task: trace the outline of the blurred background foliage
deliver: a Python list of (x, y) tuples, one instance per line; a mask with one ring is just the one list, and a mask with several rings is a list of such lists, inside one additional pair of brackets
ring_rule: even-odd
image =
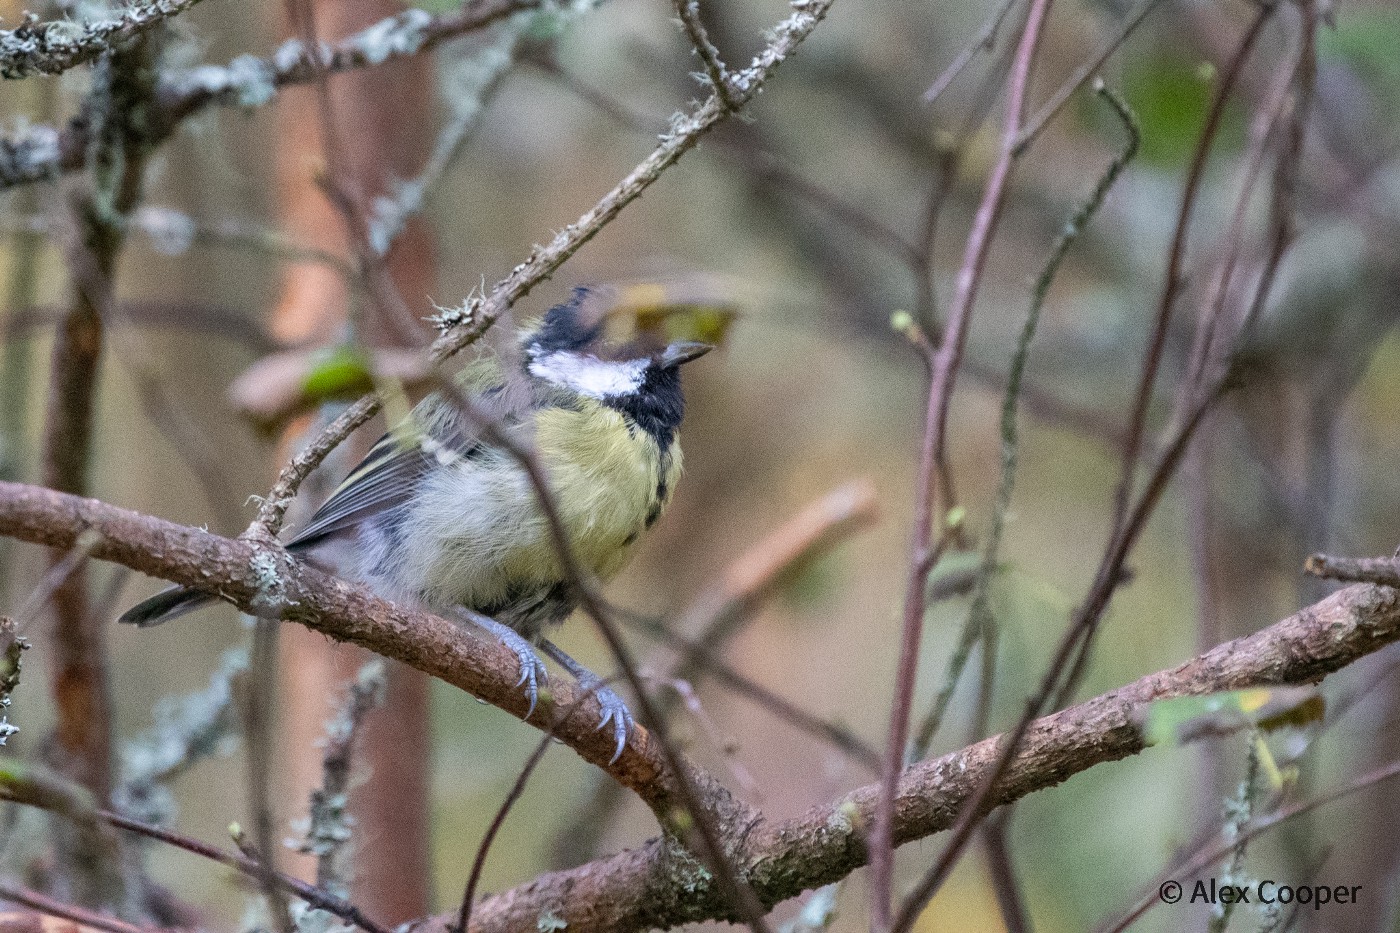
[[(817, 496), (856, 476), (871, 478), (882, 521), (804, 572), (727, 650), (732, 665), (813, 713), (845, 723), (873, 745), (884, 741), (925, 379), (919, 356), (888, 324), (892, 311), (943, 309), (995, 136), (978, 118), (1001, 57), (981, 56), (931, 108), (921, 95), (994, 10), (988, 3), (844, 1), (742, 119), (721, 128), (518, 309), (522, 321), (585, 282), (704, 276), (742, 309), (726, 350), (687, 371), (686, 474), (673, 507), (610, 597), (647, 614), (678, 613), (741, 552)], [(1083, 695), (1092, 695), (1189, 658), (1202, 642), (1202, 593), (1209, 593), (1221, 639), (1253, 632), (1320, 594), (1299, 572), (1309, 551), (1390, 554), (1400, 521), (1400, 345), (1393, 332), (1400, 275), (1400, 9), (1365, 2), (1336, 4), (1319, 39), (1318, 103), (1298, 205), (1299, 238), (1249, 352), (1248, 379), (1207, 424), (1193, 468), (1177, 482), (1131, 562), (1133, 581), (1115, 598)], [(1052, 292), (1030, 366), (1021, 472), (993, 605), (1004, 628), (993, 725), (1012, 722), (1094, 568), (1109, 524), (1117, 456), (1186, 171), (1222, 64), (1253, 11), (1245, 2), (1163, 2), (1101, 71), (1142, 120), (1143, 149), (1072, 254)], [(701, 93), (668, 3), (616, 0), (529, 47), (492, 96), (460, 159), (427, 205), (437, 278), (430, 293), (405, 296), (423, 315), (495, 280), (591, 204), (650, 149), (669, 116)], [(258, 246), (136, 236), (122, 265), (119, 300), (176, 309), (164, 322), (116, 321), (102, 372), (94, 496), (232, 535), (252, 516), (247, 498), (268, 488), (279, 454), (228, 401), (231, 382), (276, 346), (267, 326), (286, 262)], [(1012, 850), (1037, 930), (1082, 930), (1124, 903), (1203, 825), (1219, 825), (1222, 802), (1244, 768), (1243, 738), (1208, 748), (1157, 748), (1026, 799), (1011, 826)], [(989, 267), (954, 408), (953, 464), (974, 542), (984, 529), (995, 487), (1001, 384), (1036, 274), (1057, 231), (1121, 144), (1121, 127), (1083, 92), (1024, 160)], [(64, 224), (64, 186), (49, 184), (3, 194), (0, 280), (7, 290), (0, 461), (5, 476), (34, 480), (51, 318), (67, 291), (56, 242), (24, 232), (32, 220)], [(538, 737), (502, 713), (438, 684), (433, 687), (434, 904), (453, 907), (484, 827)], [(200, 114), (156, 156), (146, 201), (208, 224), (277, 229), (282, 205), (271, 177), (280, 137), (273, 107)], [(721, 740), (683, 712), (676, 727), (689, 752), (779, 819), (873, 779), (863, 768), (732, 693), (706, 682), (699, 694)], [(1400, 916), (1400, 839), (1389, 825), (1394, 793), (1380, 788), (1333, 806), (1306, 826), (1257, 846), (1252, 872), (1365, 886), (1361, 905), (1301, 919), (1307, 930), (1389, 930)], [(1267, 25), (1212, 153), (1190, 250), (1188, 285), (1153, 418), (1166, 414), (1214, 247), (1228, 223), (1252, 119), (1291, 43), (1291, 7)], [(248, 637), (231, 609), (150, 631), (112, 630), (121, 736), (140, 733), (160, 697), (203, 689), (223, 652)], [(493, 851), (483, 887), (498, 891), (556, 863), (558, 837), (591, 796), (599, 775), (563, 749), (551, 751)], [(1301, 758), (1304, 786), (1322, 789), (1400, 754), (1400, 683), (1383, 679)], [(270, 52), (283, 35), (280, 4), (209, 2), (180, 19), (171, 53), (191, 62)], [(1056, 8), (1032, 91), (1042, 101), (1125, 20), (1127, 5), (1096, 0)], [(238, 752), (202, 763), (178, 785), (179, 826), (211, 840), (245, 814)], [(920, 922), (924, 931), (1002, 928), (982, 860), (968, 858)], [(12, 130), (72, 113), (89, 77), (84, 71), (3, 86), (0, 114)], [(786, 9), (777, 1), (703, 0), (713, 37), (730, 61), (744, 61)], [(242, 898), (228, 877), (178, 853), (156, 852), (158, 876), (184, 896), (236, 919)], [(956, 598), (930, 609), (918, 706), (936, 691), (967, 606)], [(935, 243), (929, 296), (893, 240), (918, 241), (926, 201), (960, 145)], [(15, 607), (43, 572), (36, 548), (5, 546), (0, 607)], [(34, 664), (14, 713), (23, 753), (44, 733), (43, 664)], [(158, 584), (103, 565), (93, 581), (110, 617)], [(595, 846), (602, 853), (653, 834), (650, 814), (630, 802)], [(974, 662), (935, 752), (962, 746), (977, 685)], [(1329, 699), (1371, 682), (1399, 657), (1391, 648), (1328, 682)], [(609, 664), (588, 623), (575, 620), (560, 643), (591, 667)], [(839, 931), (865, 928), (861, 874), (844, 890)], [(900, 851), (900, 880), (913, 881), (940, 848), (935, 838)], [(1200, 914), (1160, 907), (1137, 928), (1162, 931), (1203, 924)], [(665, 669), (644, 635), (632, 635), (652, 671)], [(22, 5), (5, 0), (0, 15), (13, 24)], [(178, 429), (161, 397), (184, 414)]]

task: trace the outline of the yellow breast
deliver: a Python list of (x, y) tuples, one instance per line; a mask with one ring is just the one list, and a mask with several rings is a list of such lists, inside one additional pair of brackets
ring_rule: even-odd
[[(664, 452), (646, 432), (630, 427), (622, 415), (600, 404), (585, 401), (583, 409), (549, 408), (539, 411), (535, 422), (535, 441), (577, 560), (600, 579), (608, 580), (624, 567), (638, 538), (658, 518), (668, 502), (681, 470), (680, 446), (674, 442)], [(534, 566), (558, 564), (553, 545), (547, 534), (541, 543), (546, 552), (520, 556)]]

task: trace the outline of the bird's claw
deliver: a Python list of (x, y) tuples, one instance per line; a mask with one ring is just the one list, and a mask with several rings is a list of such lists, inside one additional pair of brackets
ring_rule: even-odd
[(580, 683), (584, 688), (593, 692), (600, 706), (602, 714), (596, 731), (603, 731), (611, 722), (615, 741), (615, 750), (609, 761), (610, 765), (616, 762), (624, 749), (635, 722), (624, 700), (599, 680), (592, 683)]
[(543, 661), (527, 643), (522, 640), (517, 643), (506, 643), (516, 653), (521, 675), (514, 686), (523, 688), (529, 704), (524, 718), (528, 719), (536, 709), (540, 686), (547, 683), (547, 671)]
[(458, 616), (493, 635), (516, 655), (520, 672), (516, 687), (523, 687), (528, 703), (525, 719), (530, 718), (537, 706), (540, 687), (547, 683), (547, 672), (543, 660), (530, 642), (513, 629), (486, 615), (465, 609), (458, 609)]

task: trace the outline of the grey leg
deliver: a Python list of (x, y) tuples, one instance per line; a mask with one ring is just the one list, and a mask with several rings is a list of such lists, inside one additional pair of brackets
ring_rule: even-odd
[(609, 763), (615, 762), (623, 751), (634, 722), (633, 718), (625, 702), (614, 692), (604, 684), (602, 679), (590, 671), (549, 640), (541, 639), (539, 648), (574, 677), (582, 689), (595, 695), (602, 710), (602, 717), (598, 729), (604, 729), (611, 721), (616, 743), (615, 751)]
[(544, 663), (528, 640), (513, 629), (485, 615), (466, 609), (458, 609), (454, 612), (458, 616), (494, 636), (515, 653), (519, 662), (520, 676), (516, 686), (523, 686), (528, 701), (527, 718), (532, 714), (537, 705), (539, 686), (547, 682), (547, 673)]

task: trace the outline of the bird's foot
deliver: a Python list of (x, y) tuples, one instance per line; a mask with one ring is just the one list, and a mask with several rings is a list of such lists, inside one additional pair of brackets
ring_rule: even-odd
[(579, 683), (581, 688), (595, 695), (603, 712), (597, 730), (605, 730), (611, 722), (615, 741), (615, 750), (608, 764), (615, 763), (621, 755), (635, 722), (625, 701), (617, 694), (605, 685), (600, 678), (591, 675), (587, 678), (580, 678)]
[(520, 672), (516, 687), (523, 687), (528, 704), (525, 718), (529, 718), (536, 709), (540, 687), (547, 684), (548, 675), (544, 662), (529, 641), (513, 629), (487, 616), (476, 612), (464, 611), (463, 615), (473, 624), (492, 634), (516, 655)]
[(565, 668), (575, 679), (582, 690), (595, 696), (600, 706), (602, 714), (597, 730), (601, 731), (611, 724), (615, 743), (615, 750), (608, 764), (616, 762), (621, 755), (634, 726), (635, 721), (625, 701), (605, 684), (604, 680), (580, 664), (550, 641), (544, 639), (540, 645), (541, 650)]

